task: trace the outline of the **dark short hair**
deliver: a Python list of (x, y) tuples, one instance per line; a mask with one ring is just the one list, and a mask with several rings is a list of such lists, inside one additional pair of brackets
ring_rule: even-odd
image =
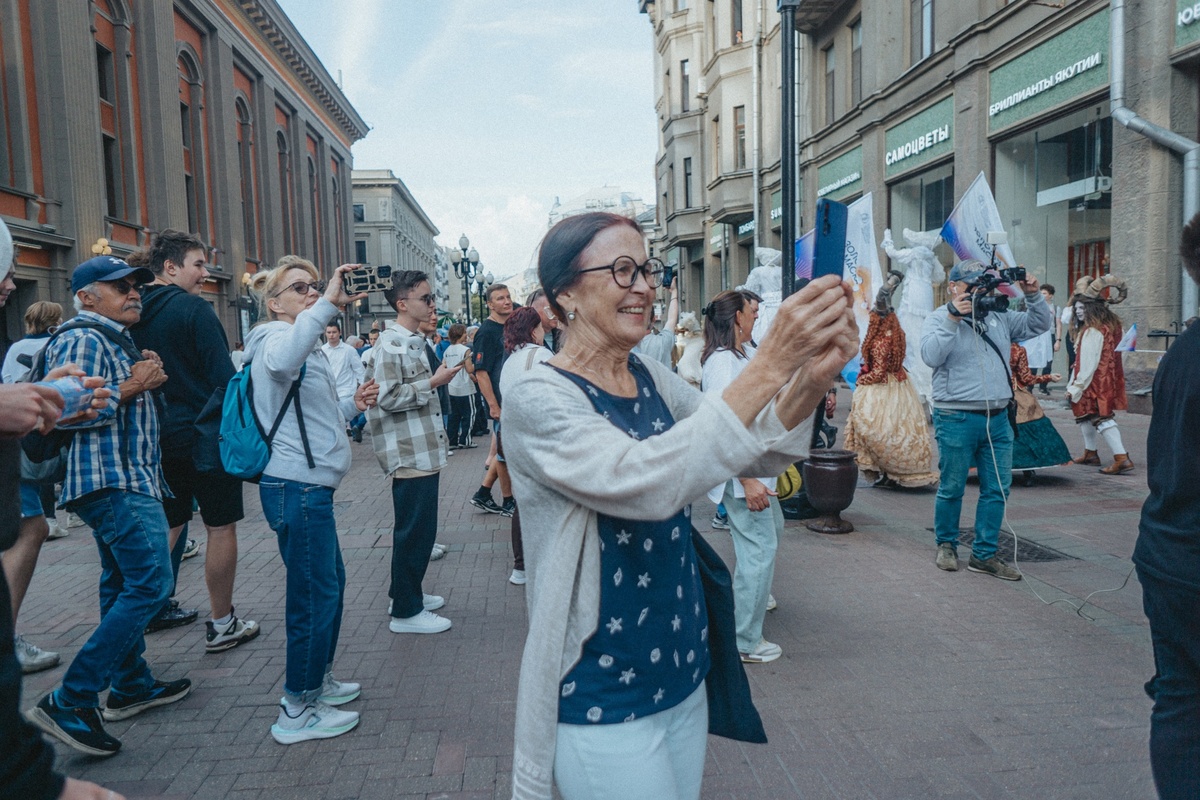
[(384, 297), (392, 311), (397, 311), (396, 305), (399, 300), (406, 299), (413, 288), (423, 282), (430, 281), (426, 272), (415, 270), (405, 270), (393, 273), (393, 282), (391, 288), (384, 291)]
[(148, 250), (143, 248), (133, 251), (124, 259), (130, 267), (139, 268), (150, 268), (150, 259)]
[(332, 327), (336, 327), (340, 333), (341, 331), (341, 327), (340, 320), (335, 317), (326, 324), (325, 328)]
[(491, 301), (493, 293), (502, 290), (508, 291), (507, 285), (500, 283), (495, 283), (490, 285), (486, 291), (486, 298), (487, 302)]
[(532, 332), (541, 324), (541, 316), (537, 311), (529, 307), (522, 307), (517, 309), (509, 316), (504, 325), (503, 334), (503, 341), (506, 354), (510, 353), (523, 345), (533, 342)]
[(539, 247), (538, 264), (538, 276), (551, 308), (560, 321), (566, 322), (566, 314), (557, 301), (559, 293), (568, 289), (578, 281), (579, 257), (599, 233), (611, 227), (626, 225), (641, 234), (641, 229), (635, 221), (626, 217), (608, 212), (589, 212), (568, 217), (559, 222), (547, 233)]
[(1056, 288), (1051, 284), (1047, 283), (1043, 283), (1040, 287), (1041, 289), (1046, 291), (1052, 296), (1056, 294)]
[(148, 249), (148, 268), (157, 275), (161, 275), (168, 260), (182, 266), (188, 253), (193, 250), (207, 251), (205, 245), (196, 235), (171, 229), (165, 229), (154, 236)]
[(531, 306), (538, 300), (546, 295), (545, 290), (539, 287), (529, 294), (526, 299), (525, 306)]
[(453, 344), (458, 342), (466, 335), (466, 326), (462, 323), (453, 323), (448, 330), (448, 338)]
[(1200, 214), (1196, 214), (1184, 227), (1181, 238), (1180, 254), (1184, 268), (1193, 281), (1200, 283)]

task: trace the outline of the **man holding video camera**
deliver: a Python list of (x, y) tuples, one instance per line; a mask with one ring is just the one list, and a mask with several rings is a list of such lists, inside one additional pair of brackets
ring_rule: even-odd
[[(933, 369), (933, 420), (939, 451), (940, 481), (935, 503), (936, 565), (946, 571), (958, 570), (957, 550), (962, 500), (969, 468), (976, 466), (981, 493), (976, 512), (974, 541), (967, 569), (1009, 581), (1021, 580), (1021, 573), (997, 557), (998, 534), (1011, 481), (1011, 463), (1014, 432), (1008, 411), (1013, 396), (1007, 358), (1011, 342), (1028, 339), (1047, 331), (1053, 323), (1053, 314), (1039, 290), (1039, 282), (1020, 267), (995, 271), (972, 259), (958, 262), (950, 272), (947, 285), (951, 300), (926, 316), (921, 337), (921, 359)], [(1003, 284), (1015, 284), (1024, 293), (1027, 311), (1007, 311), (1007, 297), (995, 292)]]

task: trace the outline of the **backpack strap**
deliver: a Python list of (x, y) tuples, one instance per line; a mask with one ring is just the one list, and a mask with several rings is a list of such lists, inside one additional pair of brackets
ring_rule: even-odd
[[(308, 439), (300, 401), (299, 390), (306, 371), (306, 365), (302, 365), (300, 375), (293, 382), (285, 399), (280, 408), (269, 432), (264, 433), (254, 408), (252, 374), (247, 375), (247, 397), (255, 423), (269, 450), (275, 436), (290, 405), (294, 404), (296, 409), (298, 426), (307, 462), (310, 469), (314, 469), (316, 466)], [(251, 366), (247, 363), (243, 368), (248, 370)]]

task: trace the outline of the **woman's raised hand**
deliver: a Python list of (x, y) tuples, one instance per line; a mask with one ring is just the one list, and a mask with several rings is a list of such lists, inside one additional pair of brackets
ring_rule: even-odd
[(354, 264), (343, 264), (336, 269), (327, 285), (324, 298), (340, 309), (344, 309), (349, 304), (367, 297), (368, 293), (361, 293), (354, 295), (346, 294), (344, 287), (344, 274), (355, 269), (360, 265)]
[(758, 348), (756, 359), (762, 359), (785, 374), (784, 382), (816, 356), (822, 363), (809, 365), (808, 374), (814, 380), (831, 368), (831, 364), (853, 343), (853, 349), (832, 374), (836, 374), (857, 349), (858, 343), (857, 327), (852, 310), (853, 293), (849, 284), (833, 276), (826, 276), (813, 281), (783, 301), (777, 312), (769, 332)]

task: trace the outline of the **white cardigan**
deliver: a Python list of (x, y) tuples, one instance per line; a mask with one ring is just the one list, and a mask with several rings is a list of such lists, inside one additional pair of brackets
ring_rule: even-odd
[(811, 419), (787, 432), (769, 404), (748, 430), (719, 395), (704, 396), (660, 363), (641, 358), (676, 423), (661, 435), (635, 441), (596, 412), (581, 388), (549, 366), (538, 366), (519, 376), (508, 396), (522, 399), (505, 404), (501, 413), (506, 457), (521, 514), (527, 578), (528, 634), (523, 654), (518, 686), (512, 783), (514, 800), (547, 800), (551, 799), (560, 683), (580, 657), (583, 643), (597, 630), (600, 594), (600, 555), (597, 513), (635, 519), (665, 519), (732, 474), (780, 474), (789, 464), (807, 455), (811, 432)]

